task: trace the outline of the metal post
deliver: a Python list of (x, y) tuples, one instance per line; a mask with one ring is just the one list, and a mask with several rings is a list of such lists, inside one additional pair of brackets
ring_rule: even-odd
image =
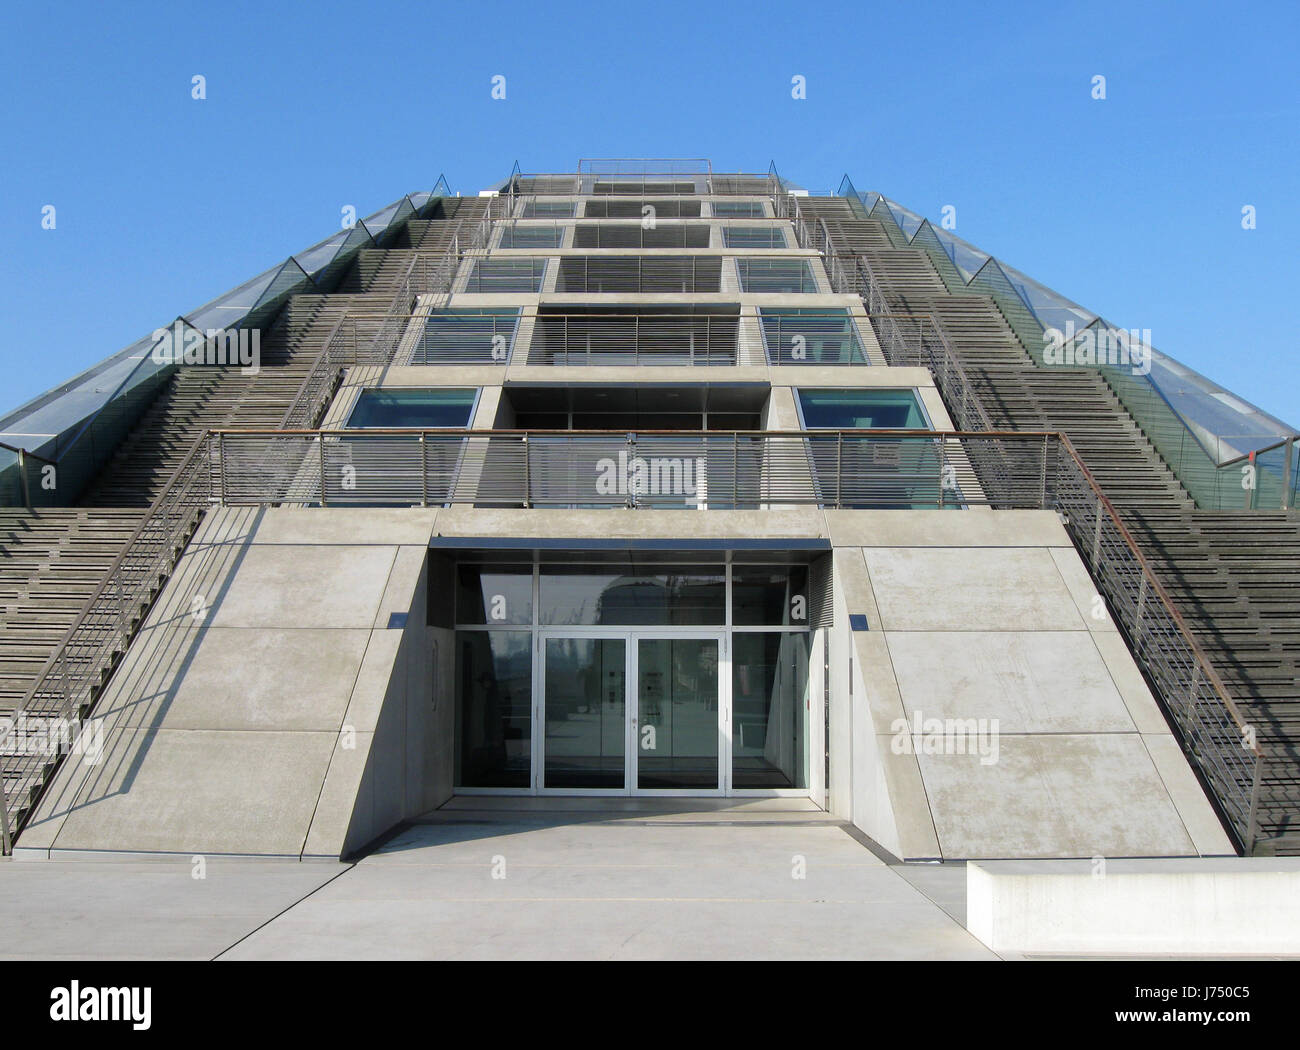
[(426, 432), (421, 431), (419, 439), (421, 458), (421, 475), (422, 501), (421, 505), (424, 507), (429, 507), (428, 494), (428, 473)]
[(226, 503), (226, 485), (224, 451), (224, 435), (218, 433), (216, 447), (218, 463), (218, 477), (219, 483), (220, 505), (225, 507)]
[(1254, 758), (1250, 802), (1245, 833), (1244, 850), (1246, 857), (1253, 854), (1258, 832), (1258, 799), (1261, 777), (1262, 755), (1257, 753)]
[(529, 434), (524, 434), (523, 438), (524, 460), (524, 504), (525, 508), (531, 508), (531, 464)]
[(1092, 551), (1092, 565), (1095, 571), (1098, 562), (1102, 528), (1102, 519), (1103, 507), (1099, 498), (1096, 502), (1096, 518), (1094, 532)]
[(938, 509), (944, 509), (944, 458), (945, 454), (944, 443), (944, 439), (940, 438), (935, 438), (935, 443), (939, 450), (938, 461)]
[(4, 779), (0, 778), (0, 846), (6, 856), (12, 854), (12, 839), (9, 816), (8, 795), (3, 783)]
[(19, 476), (20, 482), (23, 492), (23, 504), (25, 508), (30, 510), (32, 506), (29, 486), (28, 481), (28, 470), (25, 450), (19, 447), (18, 454)]
[(1294, 501), (1295, 492), (1292, 487), (1292, 483), (1294, 456), (1294, 445), (1295, 441), (1294, 437), (1287, 440), (1281, 494), (1281, 509), (1286, 510), (1290, 508)]
[(318, 432), (317, 436), (319, 451), (320, 489), (320, 501), (322, 508), (327, 507), (327, 495), (326, 491), (327, 487), (324, 441), (323, 433)]
[(843, 431), (837, 431), (837, 453), (836, 476), (836, 508), (842, 508), (842, 460), (843, 438)]

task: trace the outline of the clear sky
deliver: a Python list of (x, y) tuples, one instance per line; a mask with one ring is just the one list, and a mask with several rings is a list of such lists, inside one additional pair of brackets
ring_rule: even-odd
[[(892, 4), (508, 3), (89, 3), (7, 4), (0, 16), (0, 209), (1, 413), (338, 229), (345, 204), (365, 215), (445, 174), (454, 190), (471, 193), (505, 177), (517, 159), (524, 171), (574, 171), (579, 157), (710, 156), (716, 168), (779, 172), (813, 190), (833, 190), (847, 171), (859, 190), (874, 189), (937, 221), (945, 204), (956, 207), (957, 234), (1124, 327), (1150, 328), (1154, 345), (1290, 423), (1299, 423), (1300, 367), (1294, 345), (1300, 230), (1300, 5), (1141, 2)], [(495, 74), (506, 76), (506, 100), (489, 97)], [(791, 98), (792, 76), (806, 77), (807, 99)], [(1242, 230), (1242, 206), (1256, 208), (1257, 229)], [(206, 100), (191, 98), (193, 75), (206, 77)], [(56, 229), (41, 229), (44, 205), (56, 206)], [(1093, 76), (1106, 76), (1106, 99), (1092, 99)]]

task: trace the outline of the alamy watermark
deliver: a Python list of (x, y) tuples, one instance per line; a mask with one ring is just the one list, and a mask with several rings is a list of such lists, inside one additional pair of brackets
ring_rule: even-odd
[(1133, 375), (1147, 375), (1151, 369), (1151, 329), (1086, 328), (1078, 332), (1072, 320), (1067, 322), (1065, 329), (1049, 328), (1044, 331), (1044, 363), (1048, 365), (1070, 367), (1092, 367), (1100, 365), (1131, 368)]
[(997, 764), (1000, 747), (1000, 725), (998, 719), (925, 718), (919, 708), (914, 714), (911, 722), (904, 718), (896, 718), (891, 724), (891, 750), (894, 754), (955, 755), (978, 755), (981, 766)]
[(628, 451), (620, 451), (617, 458), (607, 457), (597, 460), (595, 487), (599, 495), (614, 495), (633, 496), (656, 495), (687, 496), (694, 497), (703, 505), (707, 491), (706, 463), (704, 457), (657, 457), (629, 456)]
[(209, 329), (205, 332), (187, 325), (178, 319), (171, 328), (156, 329), (151, 335), (155, 342), (151, 355), (155, 363), (200, 366), (240, 366), (242, 375), (254, 376), (260, 372), (260, 329)]
[(45, 716), (33, 716), (21, 711), (15, 715), (0, 717), (0, 755), (9, 756), (38, 757), (52, 759), (61, 754), (78, 755), (89, 765), (100, 765), (104, 758), (104, 733), (102, 720), (95, 719), (84, 721)]

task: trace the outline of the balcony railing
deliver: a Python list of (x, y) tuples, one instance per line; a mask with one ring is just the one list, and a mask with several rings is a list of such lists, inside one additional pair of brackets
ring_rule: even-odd
[[(1045, 497), (1048, 435), (1017, 433), (968, 434), (909, 430), (759, 432), (473, 431), (367, 429), (315, 431), (231, 430), (215, 432), (213, 487), (222, 502), (230, 505), (271, 504), (438, 506), (456, 503), (504, 507), (755, 508), (774, 506), (866, 508), (1042, 507)], [(990, 495), (981, 484), (986, 476), (996, 484)]]

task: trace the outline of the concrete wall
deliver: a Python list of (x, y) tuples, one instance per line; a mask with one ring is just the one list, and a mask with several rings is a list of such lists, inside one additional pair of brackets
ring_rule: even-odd
[[(1062, 527), (1051, 512), (826, 512), (827, 526), (835, 551), (837, 602), (833, 665), (837, 691), (852, 669), (847, 719), (842, 702), (832, 710), (832, 808), (903, 858), (916, 859), (1226, 855), (1234, 851)], [(852, 771), (851, 805), (844, 801), (844, 764)], [(852, 613), (865, 617), (867, 630), (850, 631), (847, 622)]]
[(424, 575), (433, 513), (416, 510), (221, 510), (209, 514), (109, 685), (96, 712), (105, 727), (104, 761), (64, 763), (18, 844), (26, 857), (97, 851), (340, 857), (407, 816), (426, 810), (447, 797), (450, 779), (447, 705), (433, 707), (432, 635), (425, 623)]
[[(1300, 955), (1300, 858), (1218, 858), (1093, 861), (1002, 861), (973, 863), (967, 866), (967, 928), (994, 951), (1043, 954)], [(1180, 1007), (1196, 1009), (1209, 1005), (1183, 1002)], [(1233, 1009), (1234, 1003), (1219, 1001), (1218, 1008)], [(1247, 999), (1234, 1005), (1249, 1009)]]

